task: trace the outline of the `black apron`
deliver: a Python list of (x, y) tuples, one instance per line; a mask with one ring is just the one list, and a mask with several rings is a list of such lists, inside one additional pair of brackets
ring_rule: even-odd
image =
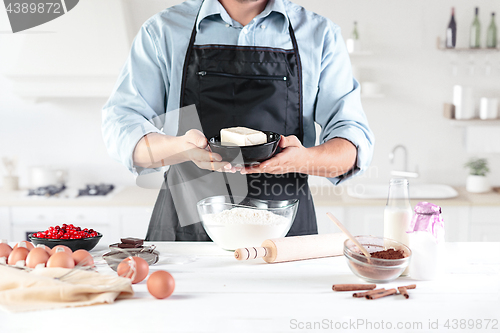
[[(289, 33), (293, 46), (292, 50), (265, 47), (214, 45), (195, 46), (196, 26), (193, 29), (185, 60), (181, 91), (178, 135), (184, 135), (186, 131), (193, 128), (201, 130), (207, 138), (215, 136), (224, 128), (242, 126), (265, 131), (272, 131), (286, 136), (295, 134), (302, 143), (303, 138), (302, 105), (302, 71), (298, 47), (291, 23)], [(199, 169), (192, 161), (171, 166), (165, 174), (165, 181), (155, 205), (146, 237), (147, 241), (210, 241), (197, 213), (196, 203), (200, 200), (211, 196), (228, 194), (226, 183), (222, 173)], [(290, 173), (281, 175), (261, 174), (244, 175), (226, 173), (227, 181), (234, 195), (240, 195), (253, 198), (271, 200), (299, 199), (299, 207), (295, 219), (287, 236), (317, 234), (317, 228), (314, 207), (307, 181), (307, 175), (299, 173)]]

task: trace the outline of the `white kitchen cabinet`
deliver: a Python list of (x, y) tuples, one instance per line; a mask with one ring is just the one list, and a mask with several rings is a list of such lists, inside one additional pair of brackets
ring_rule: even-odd
[(320, 234), (341, 232), (335, 224), (330, 220), (326, 214), (328, 212), (332, 213), (335, 217), (341, 221), (344, 221), (344, 208), (337, 206), (317, 206), (315, 207), (318, 229), (318, 233)]
[(122, 207), (115, 209), (119, 215), (120, 225), (120, 233), (121, 237), (133, 237), (140, 238), (144, 239), (148, 228), (153, 208), (151, 207)]
[(9, 216), (9, 208), (0, 209), (0, 234), (11, 241), (26, 240), (28, 234), (36, 231), (45, 230), (50, 226), (61, 225), (65, 223), (87, 228), (92, 228), (104, 235), (100, 244), (110, 244), (119, 242), (121, 237), (131, 237), (144, 238), (146, 234), (152, 212), (152, 207), (144, 207), (140, 206), (132, 207), (85, 207), (80, 206), (54, 207), (46, 207), (11, 207)]
[[(0, 239), (7, 239), (11, 241), (25, 240), (28, 233), (47, 229), (50, 225), (60, 225), (64, 223), (95, 229), (103, 234), (102, 244), (109, 244), (118, 242), (121, 237), (130, 237), (145, 238), (153, 208), (149, 206), (17, 206), (9, 207), (3, 205), (0, 209)], [(446, 241), (450, 242), (477, 241), (500, 241), (500, 206), (451, 206), (442, 205), (442, 216), (445, 222)], [(355, 235), (368, 235), (383, 236), (383, 225), (384, 205), (379, 206), (335, 205), (329, 206), (320, 204), (315, 206), (319, 234), (341, 232), (325, 214), (331, 212)]]
[(480, 224), (472, 225), (470, 235), (470, 241), (477, 242), (500, 242), (500, 223), (497, 223), (497, 225), (487, 224)]
[(10, 212), (8, 207), (0, 207), (0, 239), (5, 239), (10, 240), (11, 229), (10, 216)]
[[(331, 211), (348, 229), (353, 235), (368, 235), (383, 236), (384, 230), (384, 212), (385, 206), (345, 206), (343, 207), (338, 206), (334, 207), (316, 207), (318, 222), (318, 228), (327, 232), (338, 232), (338, 228), (333, 225), (326, 216), (326, 211)], [(470, 233), (470, 228), (473, 228), (470, 223), (470, 212), (471, 208), (468, 206), (442, 206), (442, 216), (445, 223), (445, 239), (450, 242), (465, 241), (482, 241), (477, 237), (471, 240)], [(486, 232), (481, 230), (484, 225), (475, 225), (475, 234), (482, 234)], [(492, 221), (487, 229), (491, 229)], [(500, 216), (500, 211), (498, 211), (496, 216)], [(500, 221), (496, 224), (500, 227)], [(493, 239), (494, 235), (488, 236)], [(486, 209), (482, 207), (475, 209)], [(483, 214), (493, 214), (487, 212)]]
[(500, 241), (500, 207), (481, 207), (472, 207), (470, 217), (470, 234), (469, 241), (480, 242), (496, 242)]
[(349, 206), (345, 207), (345, 221), (343, 222), (347, 229), (354, 235), (366, 235), (383, 236), (384, 214), (385, 205), (381, 206)]
[(320, 207), (315, 207), (318, 224), (318, 233), (334, 233), (341, 232), (337, 226), (327, 217), (326, 213), (330, 212), (339, 219), (353, 235), (368, 235), (383, 236), (383, 218), (385, 206), (318, 206)]
[(442, 213), (441, 215), (443, 219), (445, 226), (445, 240), (448, 242), (459, 242), (470, 241), (470, 214), (471, 206), (441, 206)]
[(51, 223), (62, 224), (77, 223), (82, 226), (85, 224), (85, 227), (93, 228), (91, 224), (94, 223), (105, 223), (109, 221), (109, 209), (105, 207), (38, 207), (12, 207), (12, 221), (17, 224), (33, 223), (33, 222), (49, 224)]
[(101, 241), (103, 244), (110, 243), (119, 239), (119, 219), (108, 207), (83, 207), (79, 206), (69, 207), (34, 207), (11, 207), (11, 235), (10, 240), (14, 241), (27, 239), (27, 234), (37, 231), (46, 230), (49, 226), (61, 225), (65, 223), (86, 228), (91, 228), (103, 234)]

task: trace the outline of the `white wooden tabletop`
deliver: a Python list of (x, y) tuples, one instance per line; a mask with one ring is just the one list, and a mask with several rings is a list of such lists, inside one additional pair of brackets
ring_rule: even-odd
[[(364, 332), (393, 330), (397, 332), (465, 332), (500, 331), (500, 243), (446, 243), (447, 255), (446, 274), (438, 281), (417, 281), (407, 277), (379, 286), (388, 288), (416, 283), (418, 288), (409, 291), (411, 297), (392, 296), (377, 300), (354, 299), (351, 292), (332, 292), (331, 285), (341, 283), (364, 283), (349, 270), (344, 257), (337, 257), (266, 265), (263, 260), (240, 262), (234, 259), (233, 253), (219, 249), (215, 244), (202, 242), (155, 242), (161, 254), (159, 263), (151, 267), (150, 272), (160, 269), (169, 271), (176, 279), (176, 290), (170, 298), (163, 300), (154, 299), (147, 291), (146, 280), (134, 286), (134, 298), (105, 305), (14, 314), (0, 313), (0, 332), (211, 332), (316, 332), (341, 331)], [(104, 274), (116, 274), (97, 257), (98, 271)], [(93, 252), (97, 256), (103, 252)]]

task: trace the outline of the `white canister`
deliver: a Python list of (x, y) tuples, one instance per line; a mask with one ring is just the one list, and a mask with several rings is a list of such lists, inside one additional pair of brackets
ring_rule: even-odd
[(455, 119), (471, 119), (476, 118), (476, 113), (473, 93), (473, 89), (469, 87), (465, 87), (460, 85), (455, 85), (453, 89), (453, 103), (455, 106)]
[(3, 189), (6, 191), (15, 191), (19, 190), (19, 177), (15, 176), (5, 176), (3, 179)]
[(354, 39), (350, 38), (346, 40), (346, 46), (348, 53), (353, 53), (360, 52), (361, 50), (361, 44), (359, 40), (358, 39)]
[(381, 94), (382, 90), (381, 84), (374, 82), (365, 81), (361, 83), (361, 91), (362, 95), (369, 96), (376, 96)]
[(413, 279), (422, 280), (433, 280), (440, 277), (444, 270), (443, 260), (444, 250), (444, 222), (441, 217), (441, 207), (427, 202), (419, 202), (415, 208), (415, 214), (410, 225), (409, 238), (409, 246), (412, 252), (409, 268), (409, 274)]
[(44, 167), (31, 167), (31, 187), (36, 188), (50, 186), (54, 185), (55, 186), (60, 185), (65, 183), (66, 174), (66, 170), (60, 170)]
[(497, 119), (498, 117), (499, 110), (498, 109), (498, 99), (496, 98), (486, 98), (484, 97), (480, 99), (480, 110), (479, 115), (480, 119), (486, 120), (489, 119)]

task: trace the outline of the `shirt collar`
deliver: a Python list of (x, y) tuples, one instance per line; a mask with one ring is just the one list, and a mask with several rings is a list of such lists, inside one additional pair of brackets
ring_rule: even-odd
[[(204, 0), (200, 9), (197, 20), (196, 25), (197, 32), (199, 32), (200, 26), (201, 21), (206, 18), (210, 16), (216, 15), (220, 15), (223, 20), (227, 23), (233, 25), (239, 24), (231, 18), (225, 9), (218, 0)], [(287, 31), (289, 26), (289, 21), (288, 17), (283, 0), (269, 0), (267, 5), (263, 12), (256, 16), (257, 19), (262, 19), (268, 16), (273, 12), (276, 12), (282, 14), (284, 18), (284, 22), (283, 31)]]

